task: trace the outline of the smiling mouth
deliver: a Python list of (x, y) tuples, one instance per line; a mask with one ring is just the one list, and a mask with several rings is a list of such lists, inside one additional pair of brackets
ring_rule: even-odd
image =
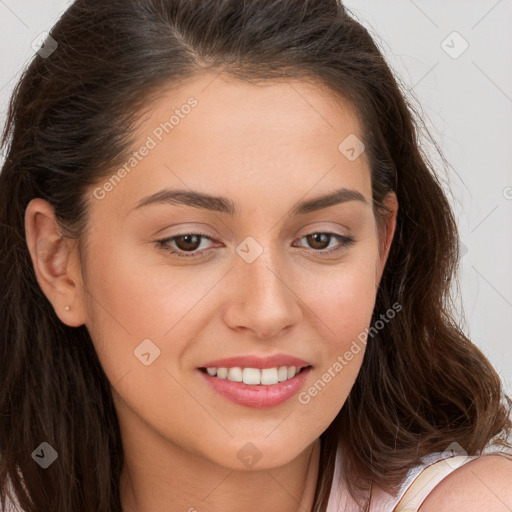
[(203, 373), (207, 373), (209, 376), (233, 382), (237, 382), (255, 386), (257, 385), (270, 386), (290, 380), (310, 366), (310, 365), (301, 368), (293, 366), (284, 366), (260, 369), (248, 367), (217, 367), (199, 368)]

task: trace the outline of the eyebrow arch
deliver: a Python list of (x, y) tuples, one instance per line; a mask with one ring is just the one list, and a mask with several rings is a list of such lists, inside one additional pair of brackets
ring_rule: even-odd
[[(202, 192), (179, 189), (163, 189), (163, 190), (142, 198), (134, 209), (135, 210), (149, 205), (158, 204), (184, 205), (228, 214), (232, 216), (237, 215), (238, 211), (234, 202), (221, 196), (213, 196)], [(292, 207), (288, 213), (289, 217), (296, 215), (304, 215), (322, 209), (351, 201), (358, 201), (367, 204), (368, 203), (362, 194), (355, 190), (344, 188), (340, 188), (331, 193), (308, 200), (299, 202)]]

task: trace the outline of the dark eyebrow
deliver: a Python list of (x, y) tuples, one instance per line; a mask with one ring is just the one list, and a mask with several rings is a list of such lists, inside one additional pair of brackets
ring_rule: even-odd
[(202, 192), (177, 189), (164, 189), (156, 193), (142, 198), (134, 209), (138, 209), (144, 206), (161, 203), (174, 205), (178, 204), (224, 213), (234, 216), (237, 212), (235, 205), (231, 200), (221, 197), (213, 196)]
[(293, 206), (288, 214), (289, 216), (298, 215), (302, 215), (339, 204), (345, 203), (351, 201), (358, 201), (368, 205), (366, 200), (362, 194), (356, 190), (344, 188), (340, 188), (326, 195), (323, 195), (309, 200), (300, 202)]
[[(178, 189), (164, 189), (156, 193), (142, 198), (134, 209), (138, 209), (145, 206), (164, 203), (174, 205), (179, 204), (228, 214), (232, 216), (239, 213), (233, 201), (221, 196), (213, 196), (202, 192)], [(288, 216), (298, 215), (302, 215), (339, 204), (351, 201), (358, 201), (368, 204), (363, 195), (359, 192), (355, 190), (344, 188), (340, 188), (331, 193), (298, 203), (288, 212)]]

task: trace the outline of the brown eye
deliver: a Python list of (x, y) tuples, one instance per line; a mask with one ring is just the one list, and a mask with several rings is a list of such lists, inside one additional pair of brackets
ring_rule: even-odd
[(308, 243), (313, 249), (321, 250), (327, 248), (331, 239), (332, 239), (332, 235), (325, 233), (315, 233), (306, 236)]
[(177, 248), (184, 251), (193, 251), (195, 250), (200, 246), (202, 236), (193, 234), (188, 234), (186, 235), (182, 235), (174, 238)]
[[(355, 243), (355, 239), (351, 237), (329, 232), (318, 232), (316, 233), (312, 233), (301, 238), (301, 240), (306, 240), (309, 248), (321, 254), (329, 254), (346, 249)], [(329, 247), (334, 239), (339, 243), (336, 245)]]
[(187, 234), (178, 235), (161, 240), (157, 240), (156, 243), (157, 247), (173, 255), (183, 257), (191, 257), (200, 256), (206, 254), (211, 248), (206, 248), (202, 247), (203, 250), (199, 250), (202, 241), (212, 242), (212, 238), (205, 234), (197, 233), (185, 233)]

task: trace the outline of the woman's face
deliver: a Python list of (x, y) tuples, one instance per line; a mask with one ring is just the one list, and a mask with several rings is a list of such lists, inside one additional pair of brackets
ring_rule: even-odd
[[(289, 462), (321, 435), (341, 409), (360, 369), (365, 346), (357, 339), (370, 322), (385, 255), (379, 258), (377, 228), (372, 206), (371, 178), (365, 151), (360, 154), (361, 126), (345, 104), (321, 88), (304, 82), (254, 85), (221, 76), (203, 75), (159, 97), (137, 128), (136, 153), (123, 169), (116, 168), (90, 193), (90, 225), (81, 308), (100, 360), (113, 388), (122, 431), (152, 432), (158, 439), (221, 466), (242, 469), (258, 458), (257, 467), (262, 470)], [(387, 252), (395, 223), (391, 217), (383, 247)], [(294, 371), (287, 367), (307, 365), (296, 377), (279, 382)], [(215, 376), (209, 376), (204, 367), (227, 368)], [(342, 190), (335, 201), (313, 201)], [(235, 383), (239, 377), (251, 383), (262, 377), (267, 384)]]

